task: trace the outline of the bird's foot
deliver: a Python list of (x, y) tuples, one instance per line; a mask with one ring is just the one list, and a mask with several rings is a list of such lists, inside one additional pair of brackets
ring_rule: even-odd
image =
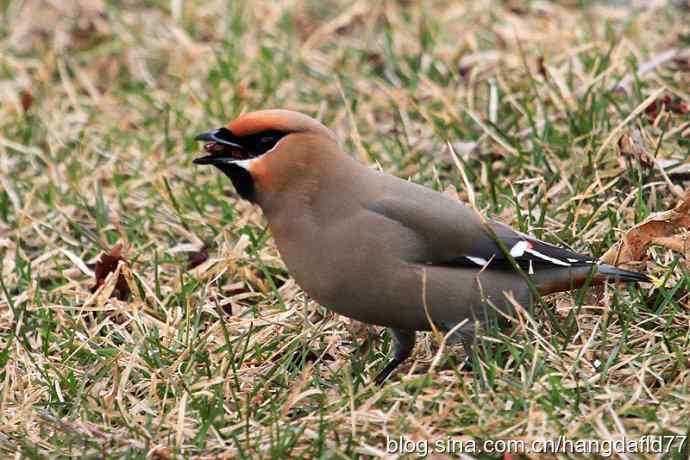
[(377, 385), (381, 385), (394, 370), (404, 361), (410, 356), (414, 348), (415, 342), (415, 331), (410, 331), (394, 329), (391, 329), (396, 342), (395, 347), (394, 357), (375, 378), (374, 380)]
[(386, 365), (384, 369), (377, 374), (374, 380), (375, 384), (378, 385), (382, 385), (389, 375), (392, 374), (395, 369), (401, 364), (402, 360), (393, 359)]
[(458, 369), (459, 369), (460, 372), (472, 372), (474, 368), (472, 359), (470, 356), (466, 356), (463, 360)]

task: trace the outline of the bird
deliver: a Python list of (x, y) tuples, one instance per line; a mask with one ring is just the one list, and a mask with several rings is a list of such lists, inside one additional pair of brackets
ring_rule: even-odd
[(242, 114), (223, 127), (197, 135), (195, 140), (204, 142), (205, 155), (192, 161), (198, 165), (213, 165), (230, 179), (239, 196), (261, 208), (280, 254), (291, 276), (311, 298), (329, 310), (361, 322), (389, 328), (393, 339), (393, 356), (374, 379), (381, 384), (413, 353), (417, 332), (435, 330), (448, 332), (459, 338), (468, 354), (472, 352), (478, 330), (488, 324), (494, 314), (512, 314), (514, 302), (524, 306), (539, 296), (605, 282), (650, 282), (645, 274), (618, 268), (514, 230), (506, 224), (486, 218), (460, 200), (364, 164), (343, 152), (333, 131), (306, 114), (284, 109), (265, 109)]

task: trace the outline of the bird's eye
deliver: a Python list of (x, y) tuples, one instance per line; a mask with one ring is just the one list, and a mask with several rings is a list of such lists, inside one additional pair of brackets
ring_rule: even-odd
[(254, 157), (261, 155), (273, 149), (276, 145), (288, 132), (273, 130), (268, 130), (262, 132), (242, 137), (239, 142), (246, 151)]

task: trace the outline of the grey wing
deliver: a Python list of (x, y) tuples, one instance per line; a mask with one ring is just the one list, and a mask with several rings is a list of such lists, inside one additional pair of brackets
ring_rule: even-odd
[[(415, 241), (407, 255), (411, 262), (434, 265), (451, 266), (508, 266), (509, 259), (490, 233), (476, 212), (465, 204), (435, 192), (420, 187), (416, 190), (419, 194), (412, 200), (405, 200), (400, 197), (385, 197), (369, 204), (368, 209), (398, 223), (414, 233)], [(536, 266), (570, 267), (588, 265), (596, 262), (589, 257), (539, 240), (516, 231), (503, 223), (487, 220), (496, 237), (519, 265), (532, 273)]]

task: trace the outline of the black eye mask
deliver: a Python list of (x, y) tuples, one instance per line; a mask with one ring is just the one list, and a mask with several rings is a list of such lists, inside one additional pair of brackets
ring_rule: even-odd
[(269, 151), (288, 133), (276, 130), (267, 130), (241, 137), (237, 136), (226, 128), (220, 128), (213, 131), (199, 135), (194, 139), (202, 141), (209, 141), (204, 145), (204, 149), (211, 155), (198, 160), (204, 160), (209, 159), (218, 160), (222, 158), (228, 162), (255, 158)]

